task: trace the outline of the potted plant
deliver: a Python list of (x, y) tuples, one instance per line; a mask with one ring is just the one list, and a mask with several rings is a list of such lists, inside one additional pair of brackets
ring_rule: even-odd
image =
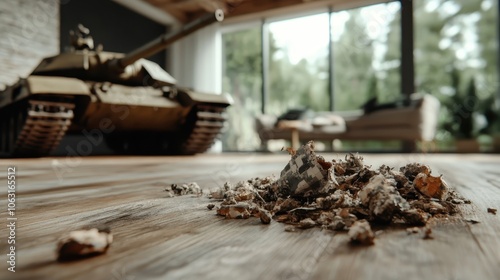
[(451, 74), (452, 86), (454, 90), (454, 94), (445, 105), (449, 109), (450, 117), (448, 121), (444, 123), (444, 128), (449, 131), (451, 135), (455, 138), (456, 148), (456, 152), (469, 153), (479, 152), (480, 147), (476, 137), (480, 131), (475, 126), (475, 117), (478, 104), (478, 99), (476, 95), (476, 89), (474, 77), (470, 79), (465, 92), (460, 91), (460, 75), (456, 69), (452, 69)]

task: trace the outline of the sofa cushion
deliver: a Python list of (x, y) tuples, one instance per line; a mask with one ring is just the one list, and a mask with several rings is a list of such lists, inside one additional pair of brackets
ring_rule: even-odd
[(392, 109), (389, 109), (377, 111), (363, 115), (356, 119), (348, 120), (347, 123), (348, 130), (355, 130), (363, 128), (388, 127), (395, 126), (407, 126), (411, 127), (418, 126), (421, 121), (420, 117), (420, 113), (418, 109), (412, 108), (396, 108)]

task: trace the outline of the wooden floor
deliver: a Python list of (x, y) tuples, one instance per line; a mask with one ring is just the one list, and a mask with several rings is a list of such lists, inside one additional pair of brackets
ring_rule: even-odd
[[(285, 232), (283, 224), (273, 222), (269, 225), (262, 225), (258, 219), (238, 220), (226, 220), (205, 207), (211, 202), (207, 197), (186, 196), (167, 198), (163, 188), (171, 183), (196, 182), (206, 190), (221, 186), (225, 181), (235, 182), (257, 176), (278, 175), (290, 157), (284, 154), (235, 154), (213, 155), (208, 154), (191, 157), (121, 157), (57, 158), (0, 160), (2, 195), (0, 199), (1, 219), (7, 225), (7, 188), (6, 175), (8, 166), (15, 166), (17, 173), (17, 190), (16, 273), (7, 271), (7, 226), (0, 227), (1, 261), (0, 279), (228, 279), (500, 279), (500, 212), (496, 215), (487, 212), (488, 207), (500, 209), (500, 155), (381, 155), (369, 154), (364, 156), (367, 163), (376, 166), (383, 163), (398, 167), (413, 161), (429, 164), (435, 174), (444, 174), (445, 179), (465, 197), (473, 203), (461, 206), (461, 214), (447, 220), (440, 220), (432, 225), (434, 239), (424, 240), (421, 234), (408, 234), (405, 229), (387, 229), (377, 232), (376, 245), (369, 247), (354, 247), (349, 245), (347, 235), (326, 230), (312, 229), (295, 232)], [(64, 233), (93, 225), (110, 227), (115, 239), (107, 254), (71, 263), (56, 263), (56, 242)], [(323, 154), (327, 159), (338, 158), (344, 155)], [(474, 219), (481, 223), (471, 224), (467, 219)]]

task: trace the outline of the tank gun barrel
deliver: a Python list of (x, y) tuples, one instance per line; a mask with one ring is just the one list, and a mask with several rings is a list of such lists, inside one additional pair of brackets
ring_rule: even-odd
[(122, 69), (141, 58), (148, 57), (164, 49), (176, 41), (198, 30), (215, 22), (221, 22), (224, 18), (224, 13), (221, 9), (217, 9), (214, 13), (209, 13), (183, 26), (178, 30), (172, 33), (165, 34), (132, 51), (128, 53), (122, 58), (119, 59), (115, 62), (118, 67)]

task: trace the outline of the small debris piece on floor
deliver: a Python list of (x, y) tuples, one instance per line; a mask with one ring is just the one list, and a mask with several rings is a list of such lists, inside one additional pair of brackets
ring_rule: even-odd
[(465, 221), (471, 223), (471, 224), (475, 224), (480, 223), (480, 221), (473, 219), (465, 219)]
[(464, 200), (456, 198), (455, 198), (451, 200), (452, 203), (457, 204), (464, 204), (465, 202)]
[(296, 152), (295, 149), (294, 149), (291, 147), (282, 147), (281, 151), (287, 151), (290, 155), (294, 156), (292, 155), (295, 155)]
[(195, 182), (189, 182), (191, 183), (176, 184), (172, 184), (169, 186), (165, 188), (165, 192), (167, 192), (167, 197), (172, 197), (177, 196), (188, 195), (190, 194), (199, 196), (203, 194), (203, 192), (200, 186)]
[(395, 187), (389, 184), (384, 175), (380, 174), (372, 177), (368, 183), (358, 194), (363, 205), (369, 209), (371, 220), (375, 220), (380, 222), (387, 223), (391, 222), (395, 214), (404, 210), (408, 210), (410, 207), (408, 203), (397, 191)]
[(403, 220), (409, 225), (415, 225), (422, 226), (426, 224), (428, 220), (432, 215), (433, 214), (423, 211), (425, 210), (420, 209), (416, 208), (418, 209), (411, 209), (403, 212), (402, 215)]
[(208, 210), (212, 210), (215, 206), (215, 204), (211, 203), (207, 205)]
[(406, 230), (408, 234), (415, 234), (419, 232), (421, 230), (417, 227), (410, 227), (412, 228), (407, 228)]
[(429, 166), (416, 163), (410, 163), (396, 170), (386, 165), (374, 169), (364, 164), (363, 158), (357, 154), (349, 154), (343, 159), (335, 159), (328, 161), (314, 152), (314, 142), (311, 141), (290, 154), (290, 159), (278, 177), (254, 178), (236, 183), (234, 186), (228, 182), (218, 189), (210, 193), (210, 197), (221, 202), (216, 214), (229, 218), (248, 218), (252, 216), (259, 217), (264, 224), (272, 219), (290, 225), (285, 228), (288, 232), (292, 227), (297, 228), (321, 227), (326, 229), (338, 231), (349, 230), (360, 220), (366, 220), (367, 225), (374, 224), (383, 225), (401, 223), (407, 226), (425, 226), (430, 218), (435, 216), (442, 217), (455, 214), (457, 210), (457, 204), (468, 203), (466, 199), (461, 197), (447, 185), (442, 176), (434, 177)]
[(57, 246), (58, 258), (59, 261), (64, 261), (73, 260), (105, 253), (109, 247), (113, 240), (113, 235), (107, 230), (98, 230), (96, 227), (88, 230), (81, 230), (73, 231), (60, 239)]
[(299, 227), (303, 229), (311, 228), (316, 226), (316, 222), (314, 221), (310, 218), (305, 218), (299, 222)]
[(348, 235), (352, 243), (356, 243), (364, 245), (373, 245), (375, 236), (372, 230), (371, 229), (370, 224), (365, 220), (359, 220), (354, 223), (350, 228), (348, 232)]
[(445, 199), (447, 187), (447, 184), (443, 181), (441, 176), (437, 177), (432, 176), (428, 174), (422, 172), (417, 175), (413, 181), (413, 184), (416, 189), (423, 194), (428, 197), (435, 198), (441, 200)]
[(297, 230), (295, 226), (291, 225), (286, 225), (284, 228), (285, 231), (288, 232), (295, 232)]
[(487, 208), (487, 212), (490, 213), (494, 214), (495, 216), (497, 212), (497, 209), (493, 208)]
[(218, 209), (217, 210), (217, 214), (221, 216), (223, 216), (227, 218), (238, 219), (246, 219), (250, 217), (249, 206), (247, 203), (236, 203), (238, 204), (223, 205)]
[(424, 235), (423, 239), (433, 239), (432, 233), (432, 229), (428, 226), (427, 226), (423, 228)]
[(269, 211), (268, 211), (264, 209), (259, 209), (259, 217), (263, 225), (264, 224), (270, 224), (271, 220), (272, 220), (272, 216)]

